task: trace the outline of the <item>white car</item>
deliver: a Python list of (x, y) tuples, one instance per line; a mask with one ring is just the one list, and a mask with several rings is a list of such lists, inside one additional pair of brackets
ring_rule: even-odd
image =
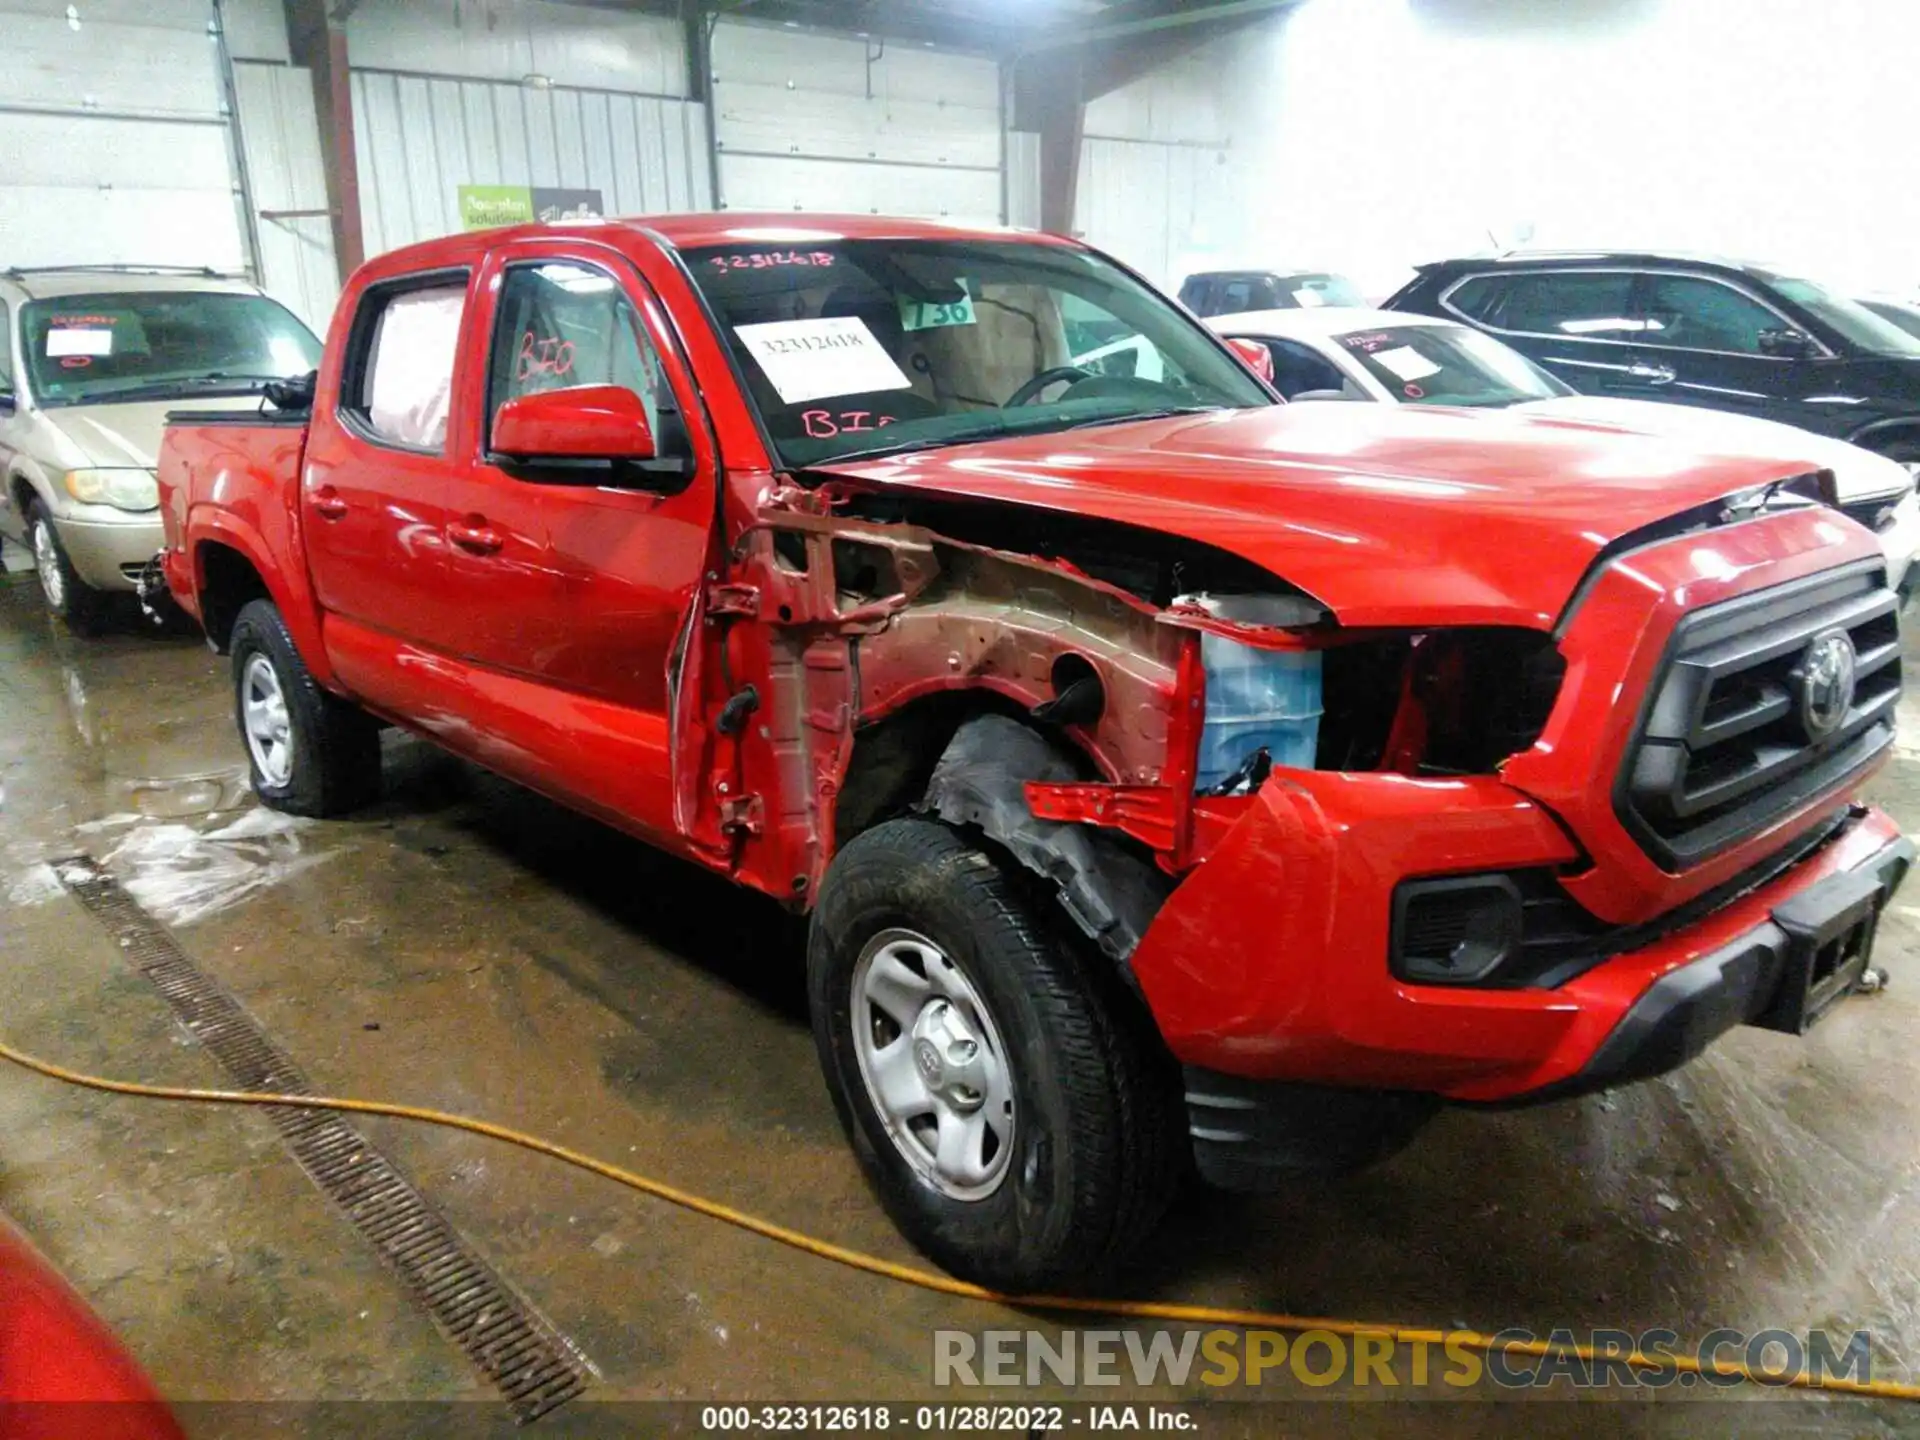
[(1835, 474), (1841, 510), (1876, 532), (1887, 555), (1890, 583), (1907, 595), (1920, 578), (1912, 563), (1920, 547), (1920, 505), (1913, 477), (1902, 464), (1847, 442), (1772, 421), (1698, 407), (1578, 394), (1521, 354), (1484, 332), (1442, 319), (1406, 312), (1354, 309), (1286, 309), (1213, 316), (1205, 322), (1225, 337), (1258, 341), (1272, 354), (1275, 386), (1288, 401), (1337, 400), (1481, 407), (1495, 406), (1681, 440), (1722, 451), (1790, 451)]

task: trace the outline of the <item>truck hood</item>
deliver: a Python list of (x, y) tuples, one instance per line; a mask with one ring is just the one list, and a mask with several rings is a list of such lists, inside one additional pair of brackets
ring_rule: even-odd
[(813, 469), (879, 489), (993, 501), (1114, 521), (1186, 537), (1241, 556), (1314, 596), (1347, 625), (1505, 625), (1551, 627), (1600, 550), (1623, 536), (1697, 505), (1812, 468), (1800, 454), (1715, 453), (1675, 439), (1570, 419), (1530, 418), (1509, 412), (1377, 405), (1307, 404), (1140, 421), (946, 447), (889, 458), (823, 464)]

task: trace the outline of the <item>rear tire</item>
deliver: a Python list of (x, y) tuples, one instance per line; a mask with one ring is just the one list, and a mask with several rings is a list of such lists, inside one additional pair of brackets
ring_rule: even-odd
[(809, 1000), (816, 1043), (840, 1121), (881, 1203), (910, 1240), (953, 1274), (1008, 1293), (1091, 1286), (1136, 1248), (1160, 1219), (1186, 1167), (1177, 1070), (1109, 966), (1043, 926), (1013, 877), (993, 857), (941, 822), (905, 818), (877, 826), (848, 843), (827, 872), (812, 920), (808, 962)]
[(90, 636), (98, 633), (109, 609), (110, 596), (86, 584), (76, 572), (44, 505), (37, 498), (29, 503), (27, 511), (27, 540), (47, 608), (76, 635)]
[(288, 813), (320, 817), (342, 814), (377, 798), (381, 783), (379, 727), (365, 712), (322, 689), (301, 659), (278, 609), (268, 600), (253, 600), (241, 609), (231, 632), (231, 655), (238, 727), (249, 756), (251, 785), (263, 805)]

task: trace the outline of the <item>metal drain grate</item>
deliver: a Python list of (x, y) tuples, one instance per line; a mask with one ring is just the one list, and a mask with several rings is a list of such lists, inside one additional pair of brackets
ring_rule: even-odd
[[(521, 1423), (534, 1420), (582, 1392), (593, 1372), (588, 1361), (556, 1327), (510, 1288), (456, 1231), (368, 1141), (336, 1113), (275, 1106), (264, 1108), (300, 1166), (390, 1265), (439, 1328), (498, 1388)], [(129, 961), (156, 986), (179, 1020), (215, 1057), (239, 1090), (313, 1094), (306, 1077), (222, 986), (198, 969), (168, 933), (91, 857), (77, 856), (52, 863), (66, 888), (117, 941)]]

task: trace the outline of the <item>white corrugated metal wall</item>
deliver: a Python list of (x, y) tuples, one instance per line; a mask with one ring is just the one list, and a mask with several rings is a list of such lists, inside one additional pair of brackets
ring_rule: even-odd
[(340, 288), (311, 77), (306, 68), (236, 59), (235, 84), (251, 194), (254, 204), (262, 286), (324, 336)]
[(244, 270), (247, 261), (210, 0), (96, 0), (74, 7), (61, 0), (0, 0), (0, 265), (137, 262)]
[(1245, 148), (1234, 146), (1236, 73), (1246, 39), (1238, 35), (1207, 46), (1087, 106), (1074, 227), (1088, 241), (1115, 254), (1164, 288), (1174, 289), (1185, 274), (1205, 264), (1208, 257), (1239, 250), (1249, 241), (1248, 186), (1257, 181), (1244, 164)]
[(730, 20), (715, 26), (712, 49), (714, 126), (723, 209), (874, 212), (990, 223), (1002, 221), (1006, 205), (999, 65), (992, 59), (895, 40), (887, 42)]
[(356, 67), (352, 77), (364, 231), (369, 255), (461, 229), (457, 193), (462, 184), (501, 184), (598, 189), (610, 215), (708, 208), (710, 194), (703, 110), (687, 101), (563, 87), (532, 89), (510, 82), (416, 75)]
[(610, 215), (710, 208), (711, 188), (704, 108), (688, 101), (679, 26), (661, 17), (518, 0), (375, 1), (354, 12), (348, 28), (363, 227), (369, 255), (461, 228), (457, 191), (462, 184), (597, 188)]

